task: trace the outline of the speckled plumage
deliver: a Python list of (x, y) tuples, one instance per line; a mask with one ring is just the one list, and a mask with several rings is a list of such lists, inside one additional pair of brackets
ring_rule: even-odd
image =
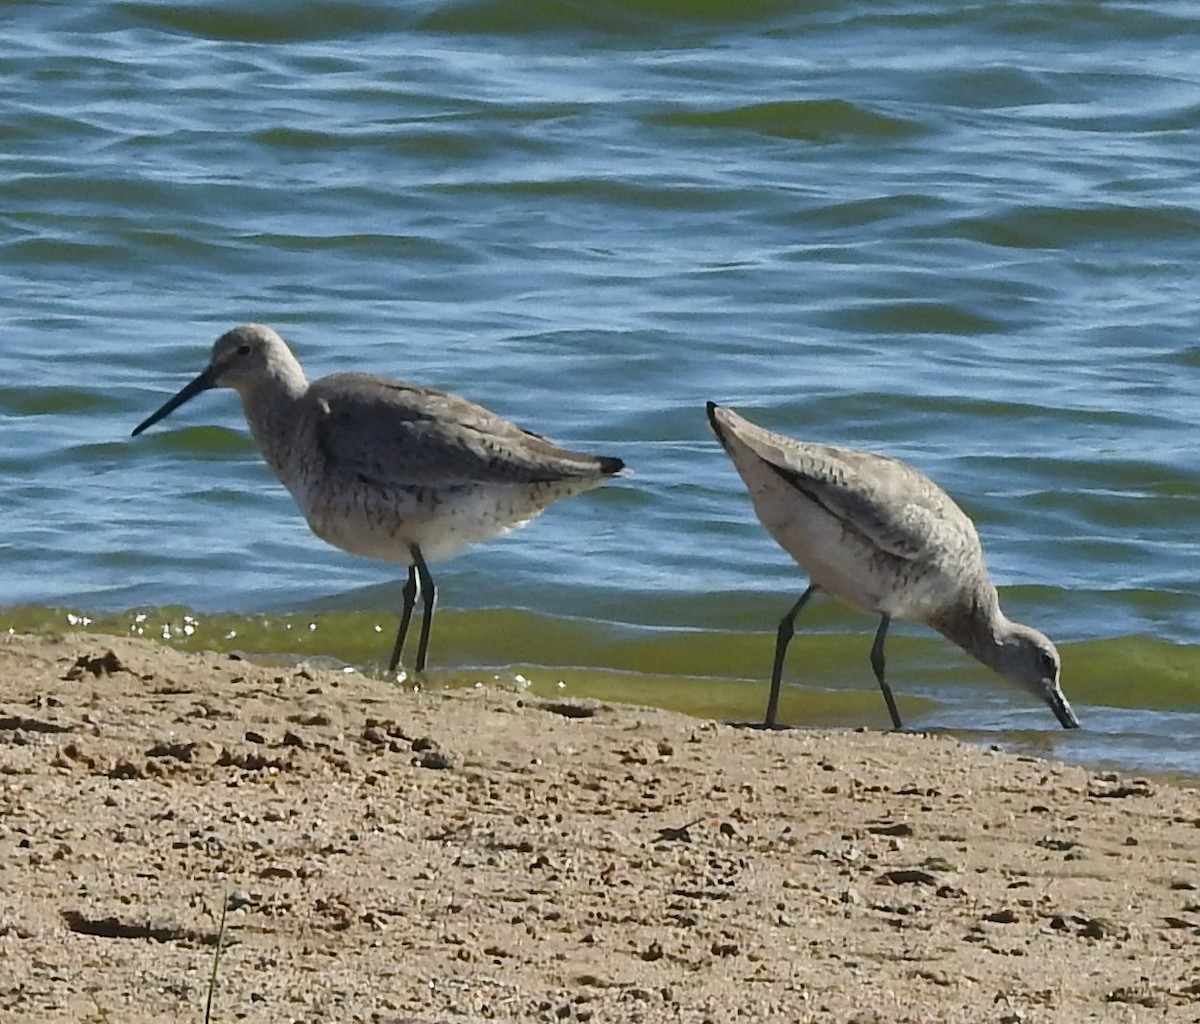
[(209, 367), (132, 432), (138, 434), (205, 389), (228, 386), (238, 391), (251, 433), (271, 469), (292, 494), (314, 532), (329, 543), (356, 554), (409, 567), (404, 610), (388, 671), (398, 665), (416, 596), (424, 591), (425, 614), (415, 667), (424, 670), (436, 591), (426, 563), (451, 557), (470, 545), (520, 527), (555, 501), (595, 487), (624, 467), (619, 459), (568, 451), (457, 395), (364, 373), (339, 373), (310, 383), (284, 340), (269, 327), (248, 323), (225, 333), (215, 342)]
[(824, 590), (847, 605), (881, 616), (871, 660), (895, 727), (902, 724), (884, 673), (883, 642), (891, 617), (920, 621), (933, 627), (990, 667), (1047, 702), (1066, 729), (1079, 725), (1060, 689), (1058, 652), (1044, 635), (1003, 616), (974, 524), (942, 489), (912, 466), (890, 457), (791, 439), (757, 426), (731, 410), (708, 403), (709, 421), (749, 490), (757, 514), (767, 531), (809, 574), (810, 586), (780, 623), (766, 723), (774, 726), (784, 657), (797, 613), (816, 590)]

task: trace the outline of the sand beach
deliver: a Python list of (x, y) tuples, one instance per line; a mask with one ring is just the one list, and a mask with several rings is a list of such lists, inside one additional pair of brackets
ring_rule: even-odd
[(1200, 793), (1185, 783), (1107, 773), (967, 745), (949, 736), (866, 731), (752, 730), (643, 707), (540, 698), (482, 686), (446, 692), (413, 692), (361, 674), (259, 665), (224, 654), (186, 654), (148, 641), (84, 634), (33, 636), (0, 637), (0, 1020), (31, 1022), (203, 1021), (223, 901), (227, 910), (211, 1019), (252, 1022), (701, 1021), (958, 1022), (1200, 1021)]

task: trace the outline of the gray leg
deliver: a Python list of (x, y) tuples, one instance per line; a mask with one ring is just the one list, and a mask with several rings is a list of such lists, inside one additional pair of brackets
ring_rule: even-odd
[(389, 674), (395, 672), (400, 662), (417, 596), (421, 588), (414, 564), (409, 567), (407, 580), (402, 593), (404, 602), (398, 632), (389, 661), (387, 670)]
[(811, 583), (780, 622), (777, 633), (777, 637), (769, 697), (764, 722), (765, 727), (774, 728), (776, 724), (777, 709), (780, 692), (782, 671), (787, 647), (794, 632), (794, 625), (796, 617), (812, 595), (817, 591), (818, 587)]
[(900, 730), (903, 726), (891, 689), (885, 680), (885, 667), (884, 644), (886, 633), (891, 619), (887, 614), (883, 614), (870, 654), (870, 659), (873, 670), (881, 689), (895, 729)]
[(424, 611), (415, 666), (415, 672), (423, 672), (426, 666), (428, 646), (436, 603), (436, 586), (418, 547), (414, 545), (411, 550), (414, 560), (414, 567), (419, 577), (419, 588), (423, 596)]

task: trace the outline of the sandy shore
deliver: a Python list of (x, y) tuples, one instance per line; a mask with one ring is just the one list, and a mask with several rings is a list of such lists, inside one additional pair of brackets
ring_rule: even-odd
[(215, 1021), (600, 1021), (1063, 1022), (1200, 1021), (1200, 795), (1196, 790), (971, 748), (945, 736), (744, 730), (643, 708), (547, 701), (489, 689), (411, 694), (358, 675), (262, 668), (221, 655), (185, 655), (147, 642), (83, 636), (0, 638), (0, 1021), (202, 1021), (221, 904), (229, 906), (214, 1009)]

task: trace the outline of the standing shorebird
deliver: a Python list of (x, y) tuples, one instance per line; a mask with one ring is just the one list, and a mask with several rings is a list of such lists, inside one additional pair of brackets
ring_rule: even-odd
[(940, 487), (913, 467), (890, 457), (790, 439), (755, 425), (731, 410), (707, 403), (710, 424), (749, 489), (757, 515), (769, 533), (810, 574), (809, 586), (779, 623), (765, 726), (775, 727), (784, 658), (798, 612), (819, 589), (847, 604), (881, 617), (869, 658), (896, 729), (903, 725), (885, 675), (884, 640), (892, 617), (919, 621), (931, 626), (995, 671), (1046, 702), (1064, 728), (1079, 728), (1078, 721), (1059, 685), (1060, 661), (1054, 644), (1038, 630), (1006, 619), (986, 568), (979, 537), (971, 520)]
[(523, 525), (557, 500), (595, 487), (624, 468), (620, 459), (568, 451), (457, 395), (364, 373), (341, 373), (310, 382), (284, 340), (270, 327), (248, 323), (226, 332), (214, 343), (209, 367), (132, 431), (134, 437), (203, 391), (224, 386), (238, 391), (250, 430), (270, 468), (293, 496), (315, 534), (350, 553), (409, 567), (399, 628), (388, 665), (389, 674), (399, 665), (417, 596), (423, 596), (423, 617), (414, 671), (425, 669), (437, 590), (427, 564), (457, 554), (469, 545)]

